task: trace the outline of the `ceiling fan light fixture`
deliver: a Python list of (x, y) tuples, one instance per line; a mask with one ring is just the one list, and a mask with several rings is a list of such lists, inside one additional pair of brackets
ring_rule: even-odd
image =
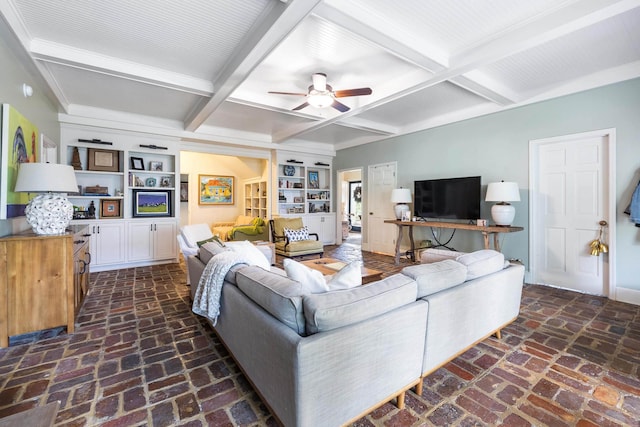
[(311, 93), (308, 95), (307, 102), (310, 105), (317, 108), (325, 108), (330, 106), (334, 103), (334, 98), (330, 92), (325, 92), (319, 93)]

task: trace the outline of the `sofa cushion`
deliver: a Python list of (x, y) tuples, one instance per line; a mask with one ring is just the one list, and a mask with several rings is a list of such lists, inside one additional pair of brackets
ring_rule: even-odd
[(326, 283), (329, 291), (349, 289), (358, 286), (362, 285), (362, 261), (352, 261), (334, 274), (326, 277)]
[(198, 256), (202, 262), (206, 265), (210, 260), (214, 256), (222, 252), (228, 251), (232, 250), (229, 248), (221, 245), (216, 241), (212, 241), (204, 244), (200, 247)]
[(287, 277), (300, 283), (307, 289), (308, 293), (323, 293), (328, 291), (327, 281), (320, 271), (312, 269), (297, 261), (285, 257), (283, 264)]
[(345, 290), (334, 291), (320, 294), (311, 294), (303, 296), (304, 316), (306, 323), (306, 334), (313, 334), (338, 328), (352, 324), (386, 313), (404, 305), (414, 302), (417, 296), (417, 287), (416, 282), (407, 276), (400, 274), (396, 274), (382, 280), (367, 285)]
[(466, 254), (463, 252), (459, 252), (451, 250), (439, 249), (432, 248), (428, 248), (423, 250), (420, 257), (420, 262), (423, 264), (438, 262), (447, 259), (455, 259), (460, 256)]
[(409, 266), (402, 269), (402, 273), (417, 281), (418, 292), (418, 298), (420, 298), (460, 284), (466, 280), (467, 274), (467, 268), (462, 264), (451, 259), (446, 259), (439, 262)]
[(302, 296), (307, 292), (302, 284), (283, 276), (255, 266), (250, 266), (238, 270), (236, 277), (238, 288), (253, 301), (284, 324), (300, 335), (305, 335), (305, 322), (303, 311)]
[(471, 280), (502, 270), (505, 266), (505, 262), (503, 254), (494, 250), (485, 249), (462, 255), (456, 258), (456, 261), (466, 266), (467, 268), (467, 275), (466, 280)]
[(184, 239), (188, 246), (193, 248), (197, 247), (197, 242), (200, 241), (205, 240), (213, 236), (212, 232), (207, 224), (195, 224), (191, 225), (186, 225), (181, 228), (181, 233)]
[[(256, 265), (266, 270), (270, 270), (271, 260), (270, 256), (265, 253), (260, 249), (258, 249), (255, 245), (248, 241), (234, 241), (232, 242), (226, 242), (226, 247), (231, 249), (232, 251), (243, 254), (245, 256), (251, 261), (253, 265)], [(266, 248), (268, 249), (268, 245)]]

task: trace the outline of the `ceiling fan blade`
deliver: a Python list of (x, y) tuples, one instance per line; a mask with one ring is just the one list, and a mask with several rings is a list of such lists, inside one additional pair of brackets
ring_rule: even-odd
[(296, 96), (307, 96), (307, 93), (296, 93), (288, 92), (272, 91), (267, 92), (270, 94), (293, 95)]
[(356, 89), (340, 90), (336, 90), (335, 93), (335, 97), (339, 98), (340, 97), (358, 96), (363, 95), (368, 95), (372, 94), (372, 89), (370, 88), (358, 88)]
[(298, 106), (291, 110), (293, 111), (297, 111), (302, 109), (310, 105), (306, 102), (304, 102), (304, 103)]
[(341, 112), (345, 112), (350, 110), (351, 109), (347, 106), (341, 103), (336, 100), (334, 100), (334, 102), (330, 105), (334, 108), (340, 111)]

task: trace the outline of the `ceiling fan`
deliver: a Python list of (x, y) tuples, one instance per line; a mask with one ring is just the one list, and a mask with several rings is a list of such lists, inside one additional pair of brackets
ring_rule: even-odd
[(275, 94), (301, 96), (306, 96), (308, 100), (291, 111), (298, 111), (310, 105), (319, 108), (324, 108), (330, 106), (341, 112), (349, 111), (349, 107), (339, 102), (336, 98), (365, 95), (369, 95), (373, 92), (371, 88), (362, 88), (333, 91), (332, 87), (327, 84), (327, 76), (323, 73), (316, 73), (311, 76), (313, 84), (309, 86), (308, 93), (295, 93), (289, 92), (269, 91), (270, 94)]

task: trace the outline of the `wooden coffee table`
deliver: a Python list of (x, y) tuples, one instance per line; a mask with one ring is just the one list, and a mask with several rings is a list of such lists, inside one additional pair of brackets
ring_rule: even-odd
[[(325, 258), (313, 259), (300, 262), (308, 267), (319, 271), (324, 275), (333, 275), (348, 263), (332, 258)], [(362, 266), (361, 270), (362, 280), (362, 284), (365, 284), (380, 280), (383, 272), (378, 270), (367, 268)]]

